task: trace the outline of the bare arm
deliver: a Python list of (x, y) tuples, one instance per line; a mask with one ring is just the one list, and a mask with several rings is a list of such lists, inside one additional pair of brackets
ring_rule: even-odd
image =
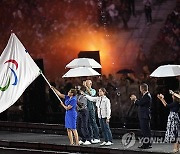
[(65, 97), (65, 95), (59, 92), (55, 87), (51, 86), (51, 89), (53, 89), (59, 97), (64, 99)]
[(180, 99), (180, 94), (178, 94), (174, 92), (171, 90), (169, 90), (170, 94), (171, 94)]
[(91, 97), (91, 93), (90, 90), (86, 85), (86, 90)]
[(62, 107), (66, 110), (69, 110), (73, 107), (70, 105), (66, 106), (66, 104), (65, 106), (63, 102), (61, 102)]
[(165, 100), (163, 95), (162, 94), (158, 94), (157, 96), (161, 101), (166, 108), (167, 104)]

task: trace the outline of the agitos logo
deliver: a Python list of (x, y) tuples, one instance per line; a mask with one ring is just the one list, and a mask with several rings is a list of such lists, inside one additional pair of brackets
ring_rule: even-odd
[[(10, 85), (11, 81), (11, 80), (10, 76), (9, 76), (6, 81), (6, 85), (3, 87), (0, 86), (0, 90), (3, 91), (7, 90)], [(9, 68), (12, 73), (11, 73), (14, 77), (14, 81), (12, 85), (14, 86), (17, 85), (18, 81), (17, 75), (16, 74), (14, 70), (10, 67)], [(7, 60), (4, 64), (9, 63), (13, 63), (16, 67), (16, 71), (18, 68), (18, 62), (17, 64), (16, 60), (10, 59), (11, 60)]]

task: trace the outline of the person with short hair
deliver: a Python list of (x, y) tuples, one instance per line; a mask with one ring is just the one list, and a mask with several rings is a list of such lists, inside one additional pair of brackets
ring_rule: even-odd
[(144, 83), (140, 85), (140, 91), (142, 95), (143, 96), (139, 99), (137, 99), (137, 98), (134, 94), (130, 96), (130, 99), (135, 102), (133, 103), (138, 106), (138, 115), (140, 126), (141, 131), (144, 138), (144, 143), (140, 146), (137, 148), (146, 149), (152, 148), (151, 145), (150, 139), (151, 137), (150, 120), (151, 118), (150, 113), (150, 109), (152, 101), (151, 95), (148, 90), (148, 85), (145, 83)]
[[(89, 113), (89, 123), (88, 121), (89, 127), (89, 131), (91, 139), (91, 143), (96, 144), (96, 143), (100, 143), (99, 133), (99, 129), (96, 122), (95, 107), (92, 101), (88, 100), (87, 102), (87, 106)], [(96, 94), (96, 90), (92, 88), (92, 81), (88, 79), (89, 80), (84, 81), (83, 84), (85, 88), (86, 88), (85, 93), (86, 94), (90, 96), (95, 96)]]
[(81, 144), (84, 145), (89, 145), (91, 144), (90, 140), (91, 141), (88, 128), (88, 124), (89, 112), (87, 108), (87, 100), (84, 95), (81, 94), (81, 89), (79, 85), (79, 88), (77, 90), (77, 109), (78, 113), (77, 120), (77, 129), (78, 133), (81, 138), (81, 140), (79, 142), (80, 146)]
[(77, 104), (76, 90), (74, 89), (70, 89), (68, 93), (68, 95), (65, 95), (58, 91), (55, 87), (51, 86), (51, 89), (53, 89), (59, 97), (65, 99), (65, 103), (64, 103), (61, 101), (60, 103), (65, 110), (66, 110), (65, 117), (65, 128), (67, 128), (67, 131), (70, 142), (70, 145), (74, 145), (73, 136), (74, 133), (75, 141), (75, 145), (79, 145), (79, 140), (78, 133), (76, 128), (77, 114), (76, 108)]

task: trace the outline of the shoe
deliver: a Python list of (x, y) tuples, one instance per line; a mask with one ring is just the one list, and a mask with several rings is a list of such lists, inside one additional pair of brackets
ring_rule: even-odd
[(105, 141), (101, 143), (100, 146), (104, 146), (107, 142), (106, 143)]
[(176, 153), (180, 150), (177, 149), (173, 149), (172, 153)]
[(79, 142), (79, 146), (80, 145), (84, 144), (84, 142), (80, 140)]
[(100, 139), (95, 139), (90, 141), (92, 142), (90, 143), (97, 144), (95, 143), (100, 143), (101, 142)]
[(84, 145), (90, 145), (91, 143), (91, 142), (86, 140), (83, 144)]
[(109, 146), (113, 144), (113, 143), (109, 141), (105, 143), (105, 146)]
[(142, 145), (137, 148), (144, 149), (148, 149), (152, 148), (152, 146), (143, 144), (144, 145)]

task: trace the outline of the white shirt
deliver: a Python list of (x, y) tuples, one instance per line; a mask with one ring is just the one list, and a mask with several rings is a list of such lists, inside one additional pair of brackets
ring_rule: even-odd
[(96, 102), (97, 110), (98, 114), (98, 118), (105, 118), (110, 119), (111, 115), (111, 107), (110, 100), (105, 96), (98, 97), (94, 97), (86, 95), (85, 97), (89, 100), (95, 102)]

